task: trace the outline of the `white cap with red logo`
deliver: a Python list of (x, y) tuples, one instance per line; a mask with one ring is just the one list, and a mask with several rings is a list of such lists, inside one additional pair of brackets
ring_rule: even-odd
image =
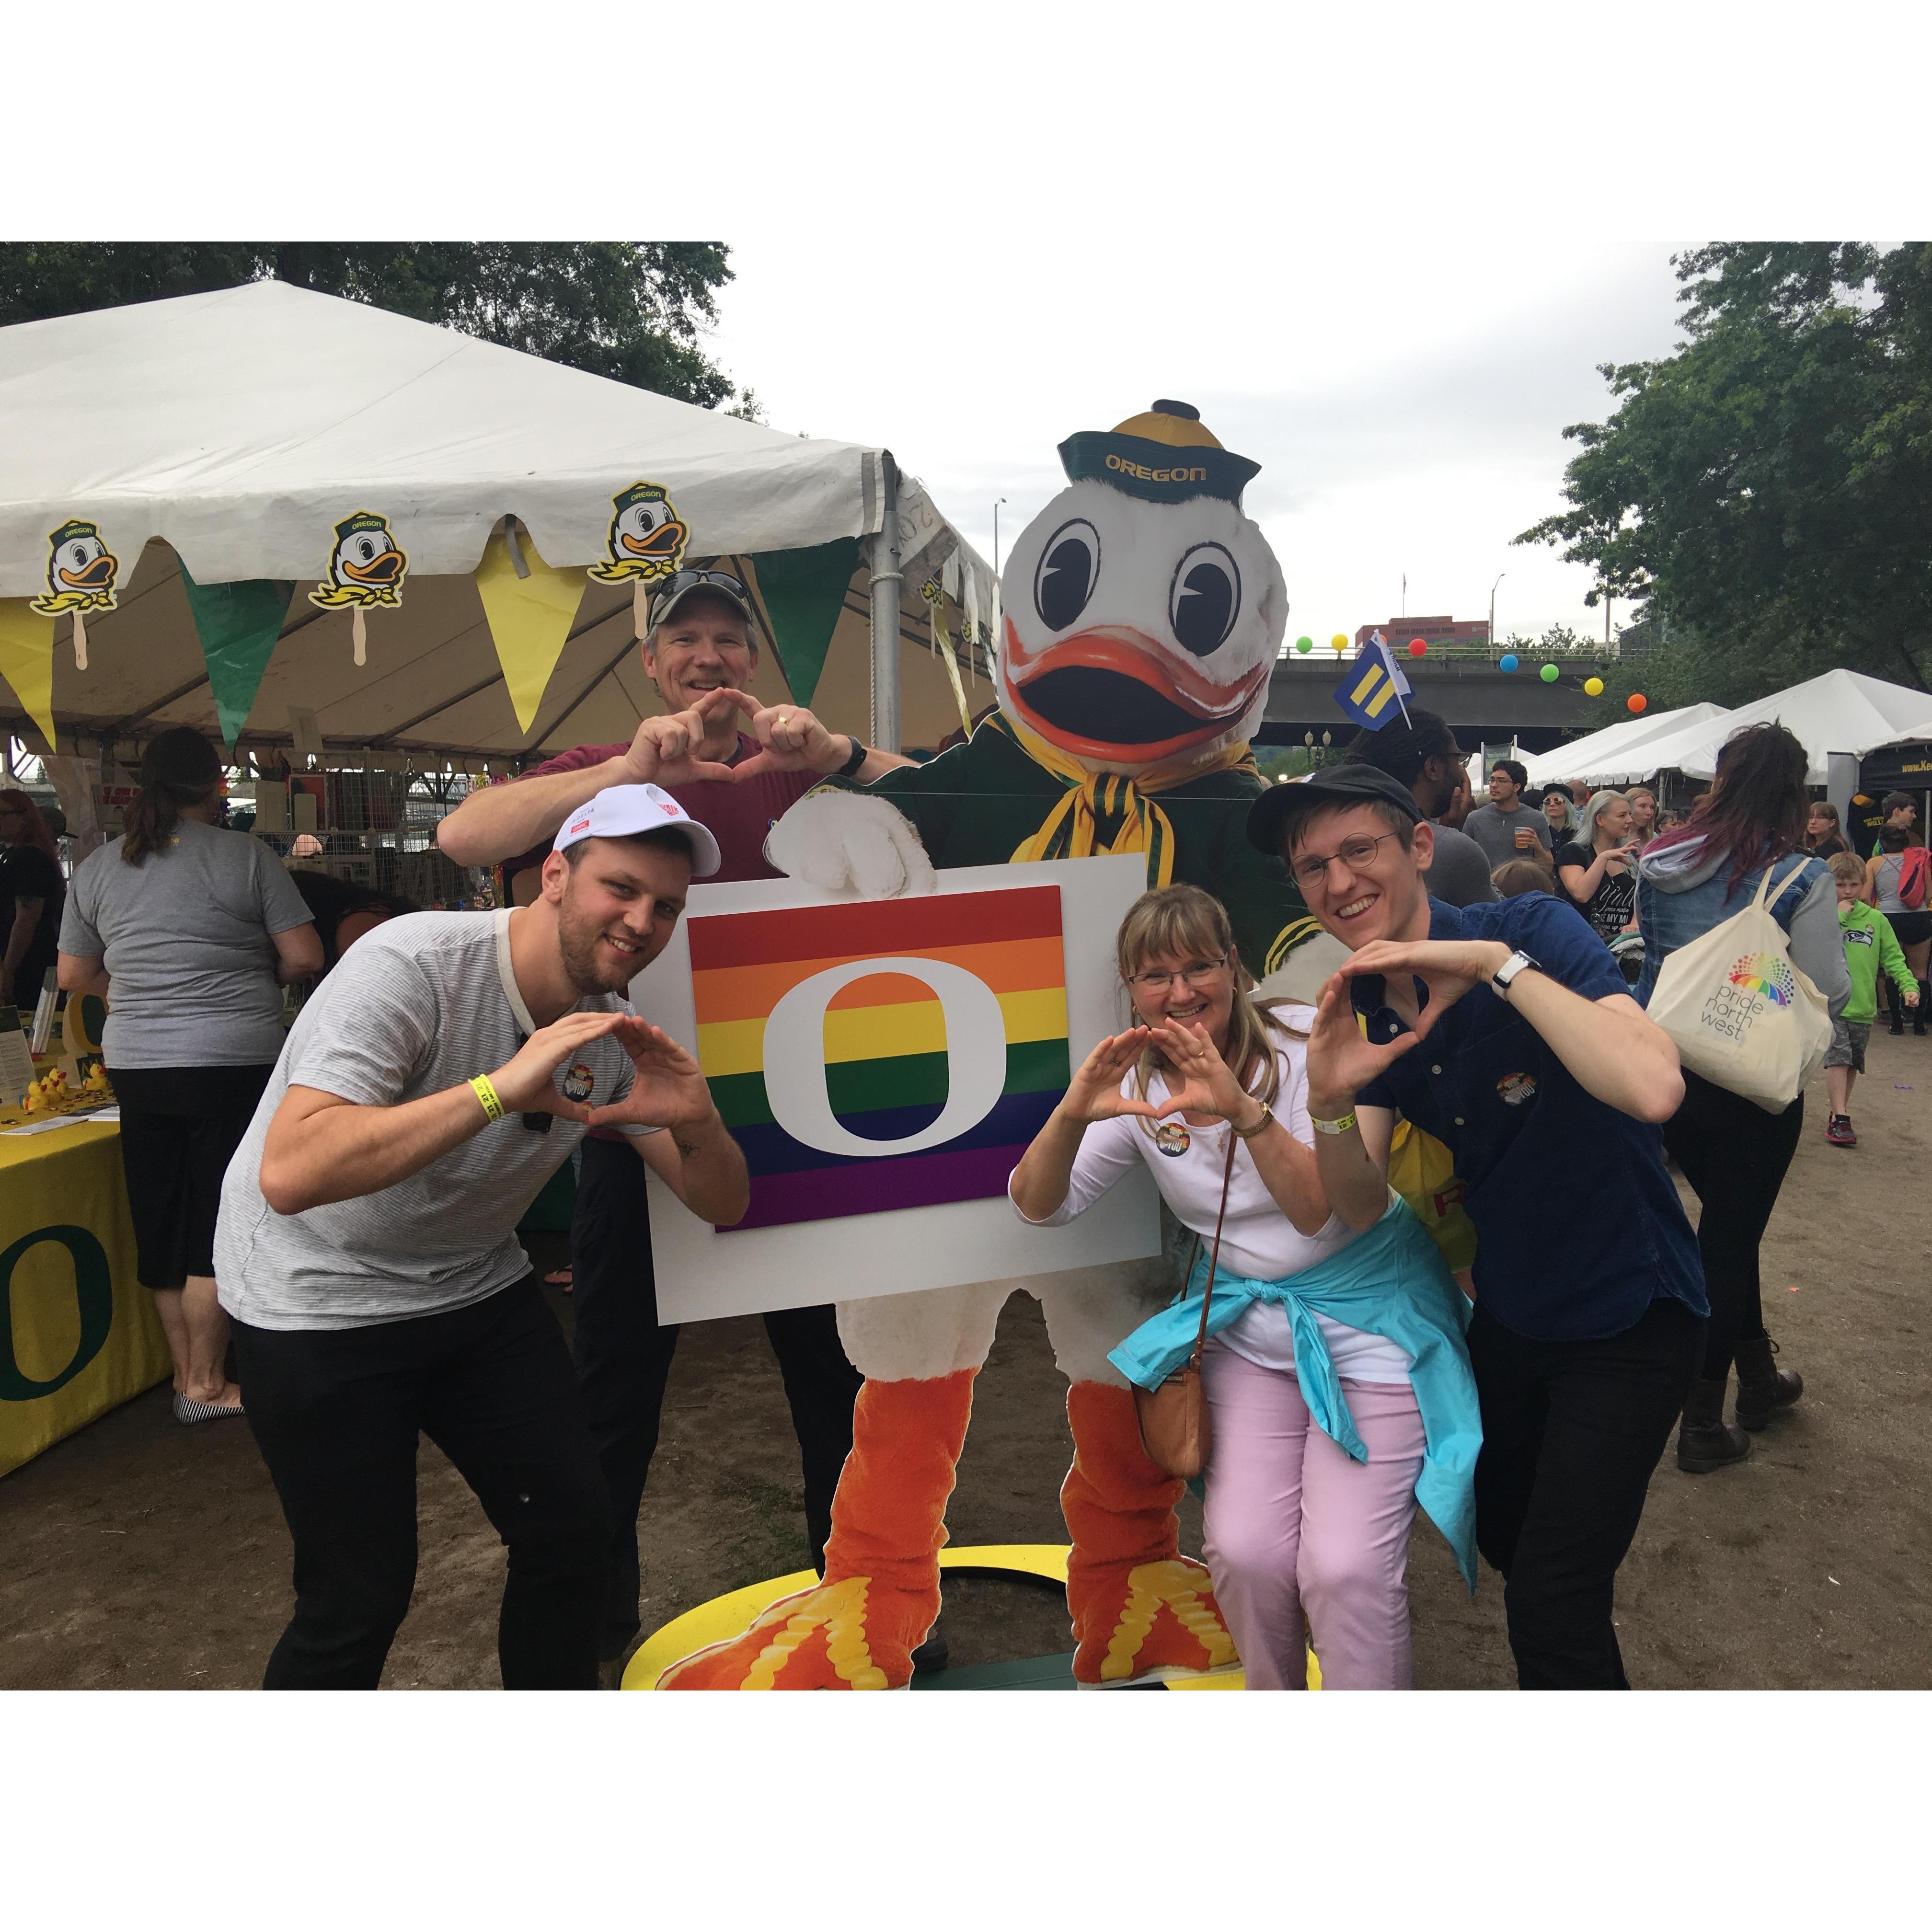
[(592, 838), (622, 838), (642, 832), (670, 830), (681, 832), (692, 846), (694, 878), (705, 878), (717, 873), (722, 866), (722, 853), (714, 835), (704, 824), (691, 818), (674, 796), (652, 783), (609, 786), (569, 813), (554, 841), (554, 850), (560, 852), (581, 840)]

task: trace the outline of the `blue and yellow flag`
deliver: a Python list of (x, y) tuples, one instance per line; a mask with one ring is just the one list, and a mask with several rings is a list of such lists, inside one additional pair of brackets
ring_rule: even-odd
[(1406, 677), (1394, 663), (1378, 632), (1372, 637), (1334, 693), (1334, 700), (1346, 714), (1371, 731), (1379, 730), (1396, 716), (1406, 716), (1402, 704), (1411, 688)]

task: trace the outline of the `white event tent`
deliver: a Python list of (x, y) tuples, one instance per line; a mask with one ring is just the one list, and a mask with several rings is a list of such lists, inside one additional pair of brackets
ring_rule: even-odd
[(1723, 706), (1704, 703), (1654, 714), (1629, 718), (1538, 754), (1522, 756), (1531, 788), (1581, 781), (1596, 788), (1634, 782), (1650, 776), (1660, 768), (1646, 748), (1652, 744), (1688, 730), (1715, 723), (1729, 716)]
[[(642, 674), (632, 626), (644, 566), (619, 549), (626, 500), (646, 538), (675, 521), (686, 567), (730, 560), (752, 582), (770, 634), (756, 680), (761, 695), (811, 702), (832, 724), (887, 745), (933, 742), (960, 722), (952, 670), (983, 677), (997, 609), (992, 574), (885, 449), (787, 434), (357, 303), (268, 282), (0, 328), (0, 729), (84, 753), (184, 722), (254, 744), (289, 743), (295, 706), (331, 748), (506, 758), (627, 736), (658, 702)], [(370, 584), (344, 577), (342, 559), (359, 537), (403, 555), (378, 558)], [(972, 639), (950, 665), (934, 650), (933, 580), (944, 638)]]

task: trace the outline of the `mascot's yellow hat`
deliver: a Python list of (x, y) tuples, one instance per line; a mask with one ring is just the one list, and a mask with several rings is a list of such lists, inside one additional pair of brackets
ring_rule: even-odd
[(1173, 504), (1198, 496), (1220, 496), (1238, 507), (1244, 484), (1258, 472), (1260, 464), (1227, 451), (1201, 422), (1198, 409), (1183, 402), (1160, 398), (1147, 412), (1129, 418), (1108, 432), (1078, 432), (1060, 446), (1059, 452), (1069, 481), (1095, 480), (1150, 500)]

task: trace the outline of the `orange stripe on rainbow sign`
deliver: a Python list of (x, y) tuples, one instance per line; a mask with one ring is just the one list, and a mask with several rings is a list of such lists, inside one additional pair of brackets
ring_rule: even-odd
[[(752, 1177), (751, 1208), (740, 1228), (771, 1226), (998, 1196), (1021, 1154), (1066, 1089), (1070, 1075), (1059, 888), (1046, 886), (862, 904), (692, 916), (689, 941), (700, 1061), (726, 1125), (744, 1149)], [(799, 1027), (820, 1030), (806, 1052), (812, 1093), (802, 1102), (790, 1072), (800, 1059)], [(789, 995), (783, 1039), (767, 1040), (767, 1022)], [(969, 1011), (982, 1030), (970, 1040), (958, 1036)]]

